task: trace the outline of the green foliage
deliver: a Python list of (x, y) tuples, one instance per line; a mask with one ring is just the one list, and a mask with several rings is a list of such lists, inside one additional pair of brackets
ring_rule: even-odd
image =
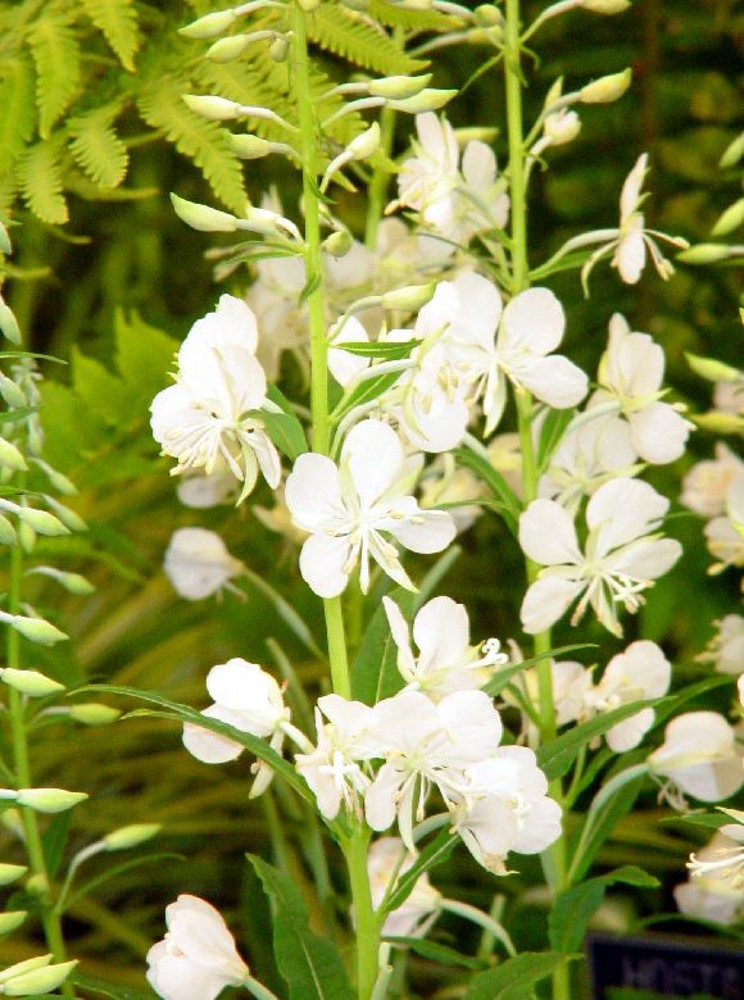
[(540, 953), (523, 953), (510, 959), (493, 969), (475, 976), (472, 980), (464, 996), (464, 1000), (525, 1000), (533, 986), (550, 975), (569, 961), (580, 956), (549, 952)]
[(134, 57), (140, 45), (138, 18), (132, 0), (83, 0), (83, 5), (89, 18), (104, 35), (109, 44), (118, 57), (123, 67), (130, 72), (135, 72)]
[(320, 4), (307, 24), (309, 38), (323, 49), (336, 55), (357, 66), (383, 76), (414, 74), (426, 67), (428, 62), (414, 59), (407, 55), (393, 39), (367, 18), (337, 0)]

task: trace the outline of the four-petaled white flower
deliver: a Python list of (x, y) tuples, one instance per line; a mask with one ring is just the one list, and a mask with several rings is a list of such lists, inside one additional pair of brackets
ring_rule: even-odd
[(401, 441), (389, 425), (370, 419), (357, 424), (348, 434), (343, 445), (338, 466), (328, 457), (314, 453), (300, 455), (286, 482), (285, 498), (296, 526), (311, 533), (303, 546), (300, 557), (300, 573), (314, 592), (324, 598), (336, 597), (344, 590), (351, 574), (359, 563), (361, 590), (366, 593), (370, 582), (370, 557), (397, 583), (409, 589), (415, 589), (402, 566), (397, 550), (383, 535), (391, 535), (404, 547), (419, 553), (434, 553), (446, 548), (455, 535), (455, 526), (449, 514), (436, 510), (423, 510), (411, 493), (420, 468), (420, 458), (406, 459)]
[(416, 657), (411, 647), (408, 627), (397, 605), (389, 597), (383, 597), (383, 603), (393, 638), (398, 649), (397, 663), (399, 672), (411, 689), (419, 689), (436, 701), (453, 691), (483, 687), (498, 666), (508, 662), (508, 656), (500, 651), (499, 640), (489, 639), (479, 647), (471, 647), (468, 615), (464, 606), (444, 595), (428, 601), (418, 612), (413, 620), (413, 638), (420, 651)]
[(157, 995), (165, 1000), (215, 1000), (226, 986), (241, 986), (249, 977), (249, 969), (236, 950), (235, 942), (220, 913), (202, 898), (183, 894), (166, 908), (166, 921), (168, 929), (164, 939), (151, 947), (147, 955), (147, 979)]
[(664, 464), (679, 458), (683, 453), (687, 438), (694, 425), (683, 417), (676, 406), (661, 401), (665, 361), (663, 349), (646, 333), (631, 332), (627, 321), (617, 312), (610, 320), (608, 347), (600, 363), (598, 378), (600, 387), (592, 396), (588, 405), (588, 415), (598, 407), (605, 414), (612, 403), (617, 407), (617, 411), (629, 424), (631, 445), (643, 460), (653, 464)]
[(527, 633), (538, 633), (551, 627), (576, 599), (581, 598), (570, 622), (575, 625), (590, 604), (603, 625), (616, 635), (622, 634), (616, 607), (620, 603), (630, 612), (636, 611), (643, 602), (642, 592), (671, 567), (681, 554), (681, 546), (676, 540), (662, 538), (656, 531), (670, 504), (647, 483), (619, 477), (601, 486), (590, 499), (586, 511), (588, 534), (584, 553), (580, 548), (573, 520), (558, 503), (540, 498), (532, 502), (520, 517), (519, 540), (525, 555), (544, 566), (526, 593), (520, 612), (523, 626)]
[(223, 588), (242, 594), (229, 581), (242, 574), (245, 568), (241, 561), (231, 556), (221, 538), (212, 531), (196, 527), (176, 529), (172, 536), (164, 558), (164, 570), (177, 593), (188, 600), (199, 600), (221, 592)]
[(194, 324), (178, 352), (178, 368), (175, 384), (157, 394), (151, 406), (151, 428), (164, 453), (179, 460), (172, 474), (201, 469), (208, 473), (228, 471), (242, 483), (240, 501), (252, 490), (260, 469), (271, 488), (278, 486), (281, 470), (278, 452), (265, 430), (259, 412), (267, 401), (266, 375), (255, 356), (258, 338), (254, 314), (245, 302), (229, 295), (222, 295), (216, 309)]

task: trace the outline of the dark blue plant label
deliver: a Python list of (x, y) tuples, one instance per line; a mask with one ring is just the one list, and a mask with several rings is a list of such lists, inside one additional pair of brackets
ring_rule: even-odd
[(633, 938), (594, 934), (587, 941), (592, 1000), (658, 1000), (662, 998), (704, 1000), (742, 1000), (744, 996), (744, 949), (726, 941), (716, 942), (680, 937), (649, 936)]

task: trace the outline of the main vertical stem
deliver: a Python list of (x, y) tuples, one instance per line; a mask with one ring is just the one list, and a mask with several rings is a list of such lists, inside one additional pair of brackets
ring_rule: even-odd
[[(526, 183), (522, 95), (521, 34), (520, 0), (505, 0), (504, 62), (509, 158), (512, 282), (512, 295), (518, 295), (529, 287)], [(531, 395), (521, 388), (516, 395), (519, 430), (522, 458), (522, 477), (525, 505), (537, 497), (538, 466), (533, 439), (533, 407)], [(554, 738), (556, 734), (555, 714), (550, 663), (547, 657), (537, 663), (540, 728), (540, 740), (544, 742)], [(560, 892), (566, 885), (566, 840), (562, 837), (543, 854), (543, 865), (547, 879), (554, 893)], [(571, 1000), (571, 985), (567, 966), (563, 965), (552, 976), (553, 1000)], [(536, 634), (534, 641), (534, 652), (537, 656), (550, 650), (550, 632)], [(562, 805), (563, 794), (562, 785), (559, 781), (551, 783), (550, 794)], [(527, 574), (530, 582), (535, 578), (537, 567), (528, 559)]]

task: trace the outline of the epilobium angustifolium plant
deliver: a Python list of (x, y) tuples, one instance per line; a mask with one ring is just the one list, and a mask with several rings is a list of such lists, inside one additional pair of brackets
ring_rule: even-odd
[[(202, 233), (239, 233), (242, 243), (219, 251), (220, 273), (234, 278), (239, 262), (252, 264), (254, 283), (216, 294), (177, 352), (170, 384), (151, 403), (151, 430), (178, 479), (181, 500), (196, 509), (232, 501), (240, 511), (271, 489), (275, 506), (259, 515), (282, 535), (317, 611), (308, 621), (268, 582), (252, 576), (249, 551), (232, 552), (214, 532), (191, 526), (174, 532), (165, 568), (179, 595), (194, 601), (238, 589), (249, 578), (269, 596), (321, 671), (320, 681), (298, 695), (296, 673), (285, 663), (288, 685), (235, 649), (225, 663), (204, 664), (210, 705), (200, 711), (148, 693), (160, 712), (182, 721), (184, 750), (213, 767), (251, 755), (249, 796), (290, 796), (294, 817), (327, 835), (327, 850), (345, 862), (339, 885), (318, 877), (316, 904), (336, 930), (318, 935), (288, 869), (250, 860), (272, 904), (276, 970), (289, 995), (367, 1000), (406, 995), (407, 960), (418, 953), (462, 968), (457, 996), (489, 998), (511, 983), (514, 996), (576, 997), (573, 961), (609, 884), (652, 887), (656, 881), (636, 865), (595, 873), (600, 848), (643, 790), (656, 793), (668, 814), (728, 800), (743, 784), (739, 703), (728, 689), (717, 710), (684, 704), (744, 670), (741, 616), (727, 616), (705, 656), (720, 676), (686, 691), (664, 649), (639, 633), (636, 617), (683, 553), (667, 524), (674, 497), (659, 491), (654, 471), (682, 457), (693, 424), (664, 384), (665, 353), (651, 335), (590, 299), (609, 335), (597, 371), (586, 371), (569, 355), (576, 335), (555, 289), (557, 273), (571, 271), (588, 296), (602, 266), (628, 287), (673, 276), (672, 255), (688, 246), (683, 238), (647, 228), (643, 208), (649, 156), (629, 157), (616, 220), (567, 240), (550, 254), (530, 243), (527, 203), (538, 172), (552, 169), (551, 152), (576, 138), (585, 108), (620, 100), (631, 82), (630, 70), (586, 81), (572, 92), (555, 80), (535, 115), (525, 109), (525, 90), (543, 25), (580, 7), (597, 17), (623, 13), (626, 0), (565, 0), (545, 7), (530, 24), (518, 0), (471, 9), (451, 2), (255, 0), (234, 8), (210, 11), (183, 29), (218, 66), (271, 56), (274, 104), (246, 104), (226, 91), (183, 95), (192, 112), (225, 125), (226, 143), (245, 161), (278, 156), (300, 178), (300, 199), (256, 192), (241, 214), (171, 195), (177, 216)], [(278, 995), (252, 975), (221, 915), (186, 890), (166, 911), (167, 933), (147, 954), (149, 983), (164, 1000), (212, 1000), (228, 985), (265, 999)], [(443, 592), (459, 534), (486, 516), (502, 519), (503, 541), (522, 560), (523, 578), (499, 578), (500, 551), (485, 587), (517, 591), (519, 614), (498, 637), (471, 630), (468, 608)], [(721, 444), (716, 458), (689, 472), (681, 501), (710, 520), (705, 535), (719, 568), (744, 565), (744, 479), (738, 454)], [(437, 50), (453, 44), (479, 45), (485, 72), (501, 75), (504, 99), (492, 118), (458, 133), (447, 116), (459, 95), (436, 87)], [(518, 953), (500, 880), (538, 865), (552, 912), (541, 916), (544, 951)], [(729, 853), (693, 857), (690, 884), (741, 887), (742, 813), (726, 808), (718, 817)], [(377, 43), (400, 71), (375, 72), (375, 56), (331, 80), (315, 63), (312, 42), (333, 30), (328, 17), (345, 19), (348, 58)], [(436, 885), (447, 858), (464, 847), (492, 888), (495, 904), (488, 913)], [(480, 928), (482, 944), (461, 954), (435, 937), (444, 914)], [(727, 371), (720, 407), (741, 416), (741, 371)], [(345, 191), (366, 211), (363, 241), (344, 217)], [(568, 660), (551, 638), (558, 627), (594, 664)], [(504, 139), (499, 163), (488, 140), (495, 125)], [(625, 645), (590, 645), (601, 634)]]

